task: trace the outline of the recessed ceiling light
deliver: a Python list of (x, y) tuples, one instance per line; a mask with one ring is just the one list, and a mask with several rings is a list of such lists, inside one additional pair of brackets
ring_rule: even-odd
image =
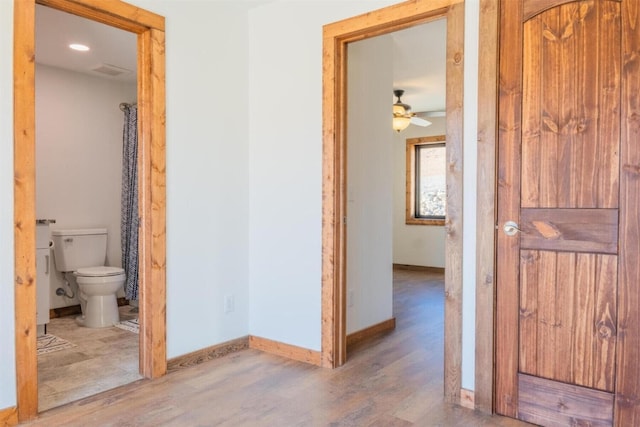
[(91, 49), (87, 46), (82, 44), (70, 44), (69, 47), (70, 48), (77, 51), (88, 51)]

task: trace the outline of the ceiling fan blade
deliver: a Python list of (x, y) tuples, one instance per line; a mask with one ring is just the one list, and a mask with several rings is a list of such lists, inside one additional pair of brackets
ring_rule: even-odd
[(416, 116), (417, 115), (421, 117), (445, 117), (446, 115), (446, 111), (424, 111), (420, 112), (416, 112)]
[(419, 117), (414, 116), (410, 118), (411, 124), (413, 124), (419, 126), (426, 127), (432, 124), (430, 121), (424, 119)]

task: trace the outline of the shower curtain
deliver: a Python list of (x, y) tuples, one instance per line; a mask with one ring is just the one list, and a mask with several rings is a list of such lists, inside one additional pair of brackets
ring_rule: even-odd
[(121, 106), (124, 112), (123, 149), (121, 211), (121, 234), (122, 266), (125, 271), (126, 279), (124, 287), (126, 298), (130, 300), (138, 300), (138, 237), (139, 221), (138, 204), (137, 129), (137, 106), (124, 104)]

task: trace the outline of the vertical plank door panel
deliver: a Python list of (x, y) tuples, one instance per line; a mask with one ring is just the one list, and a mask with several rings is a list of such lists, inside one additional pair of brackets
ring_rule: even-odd
[(618, 336), (616, 322), (617, 316), (618, 296), (616, 284), (618, 283), (618, 267), (619, 257), (609, 256), (600, 256), (596, 265), (594, 318), (595, 324), (595, 345), (598, 350), (594, 352), (593, 373), (593, 380), (592, 387), (601, 390), (614, 390), (615, 382), (615, 355)]
[[(639, 375), (640, 284), (640, 144), (640, 59), (640, 2), (636, 0), (501, 0), (500, 27), (498, 169), (497, 309), (496, 360), (496, 412), (545, 425), (612, 425), (616, 395), (616, 426), (640, 425)], [(508, 219), (519, 223), (519, 234), (510, 235), (500, 230)], [(510, 322), (519, 321), (515, 334)], [(517, 349), (508, 344), (516, 337)]]
[(539, 274), (538, 269), (540, 266), (540, 251), (534, 251), (522, 250), (521, 255), (520, 282), (520, 309), (519, 334), (520, 340), (519, 365), (522, 372), (533, 374), (537, 374), (537, 356), (538, 316), (539, 312), (538, 299), (538, 287), (534, 285), (537, 283)]

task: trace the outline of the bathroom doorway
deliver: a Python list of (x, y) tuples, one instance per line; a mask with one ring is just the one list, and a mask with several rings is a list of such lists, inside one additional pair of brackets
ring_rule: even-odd
[[(125, 295), (121, 274), (115, 274), (116, 268), (122, 268), (122, 202), (122, 179), (124, 171), (130, 171), (123, 156), (133, 159), (136, 155), (123, 149), (123, 125), (126, 117), (119, 105), (137, 103), (137, 47), (136, 34), (41, 5), (36, 5), (36, 50), (35, 54), (36, 106), (36, 234), (52, 242), (51, 232), (68, 233), (77, 244), (87, 240), (98, 243), (100, 239), (74, 230), (105, 230), (106, 253), (101, 255), (97, 244), (83, 251), (88, 254), (95, 246), (98, 252), (92, 266), (108, 266), (114, 273), (92, 281), (102, 283), (94, 286), (121, 286), (117, 294), (120, 316), (116, 318), (116, 308), (93, 303), (92, 314), (88, 313), (86, 297), (79, 287), (74, 274), (63, 269), (57, 251), (67, 245), (56, 244), (48, 259), (37, 256), (36, 269), (50, 274), (39, 274), (37, 284), (37, 298), (48, 298), (46, 310), (51, 317), (44, 328), (38, 320), (38, 408), (40, 412), (140, 379), (138, 338), (135, 326), (138, 320), (138, 298), (134, 295)], [(84, 319), (92, 320), (94, 325), (79, 325)], [(136, 270), (128, 269), (135, 281)], [(45, 310), (38, 308), (38, 318)]]
[[(165, 171), (164, 37), (164, 18), (123, 2), (107, 2), (97, 5), (91, 1), (44, 0), (37, 3), (109, 25), (137, 34), (139, 72), (137, 78), (139, 161), (138, 166), (140, 186), (139, 207), (141, 217), (139, 247), (140, 296), (139, 375), (152, 379), (166, 373), (165, 311)], [(36, 349), (35, 294), (35, 237), (36, 204), (35, 197), (36, 167), (35, 140), (36, 136), (35, 117), (35, 67), (33, 61), (35, 46), (35, 1), (14, 2), (14, 173), (16, 177), (14, 186), (15, 246), (16, 360), (18, 417), (21, 422), (34, 418), (38, 411), (37, 353)]]

